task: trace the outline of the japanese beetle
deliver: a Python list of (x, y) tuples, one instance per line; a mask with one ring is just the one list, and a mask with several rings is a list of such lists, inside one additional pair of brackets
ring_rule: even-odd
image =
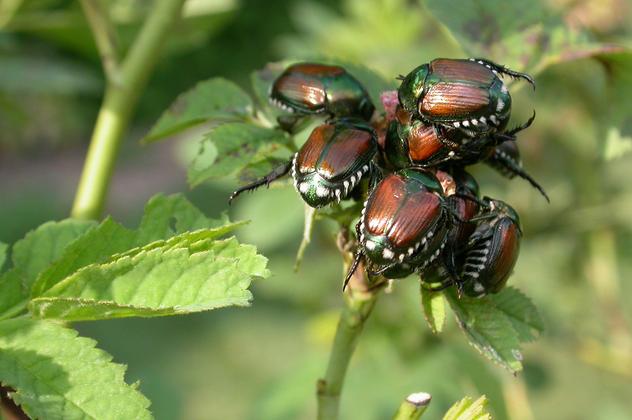
[(450, 220), (443, 187), (439, 179), (431, 172), (416, 168), (409, 168), (390, 174), (381, 181), (370, 194), (363, 208), (361, 218), (356, 228), (359, 243), (355, 261), (347, 276), (348, 281), (362, 256), (366, 256), (372, 268), (377, 268), (371, 274), (375, 275), (380, 274), (387, 278), (401, 278), (428, 264), (437, 258), (445, 244)]
[(360, 82), (340, 66), (327, 65), (314, 63), (298, 63), (288, 67), (274, 82), (270, 89), (269, 98), (272, 103), (291, 113), (304, 114), (327, 114), (332, 117), (338, 118), (345, 117), (356, 117), (369, 121), (375, 109), (369, 95)]
[(383, 147), (384, 159), (395, 168), (401, 168), (410, 166), (433, 167), (445, 163), (453, 162), (461, 166), (471, 165), (487, 158), (493, 154), (494, 147), (504, 142), (515, 142), (517, 133), (529, 127), (535, 119), (535, 114), (524, 124), (507, 131), (479, 135), (475, 137), (471, 137), (456, 129), (428, 124), (418, 119), (413, 119), (412, 114), (406, 111), (402, 107), (398, 107), (395, 115), (395, 119), (391, 122), (386, 134)]
[(488, 205), (487, 210), (476, 218), (478, 222), (476, 229), (469, 239), (465, 250), (462, 256), (462, 269), (460, 276), (463, 283), (463, 290), (467, 296), (477, 297), (492, 293), (496, 293), (503, 288), (512, 272), (518, 257), (522, 233), (518, 213), (509, 205), (501, 201), (486, 197), (482, 200)]
[(443, 253), (441, 263), (432, 264), (422, 274), (422, 285), (431, 290), (437, 291), (456, 284), (459, 292), (471, 297), (479, 297), (492, 293), (496, 293), (503, 288), (512, 272), (518, 257), (522, 233), (518, 214), (512, 207), (501, 201), (485, 197), (483, 201), (485, 205), (485, 211), (481, 214), (468, 220), (477, 223), (476, 228), (462, 248), (454, 250), (446, 247), (446, 251), (455, 251)]
[(505, 75), (525, 79), (535, 87), (534, 80), (527, 74), (514, 71), (485, 59), (453, 59), (439, 58), (418, 67), (402, 78), (402, 82), (398, 90), (399, 102), (405, 110), (418, 116), (428, 124), (435, 124), (462, 130), (472, 136), (478, 133), (489, 133), (501, 130), (506, 126), (511, 111), (511, 97), (505, 85), (498, 75)]
[(377, 152), (377, 141), (375, 132), (367, 123), (357, 120), (346, 120), (337, 120), (317, 126), (299, 151), (293, 156), (292, 160), (277, 168), (264, 177), (235, 191), (229, 199), (229, 203), (242, 192), (256, 189), (263, 184), (267, 185), (271, 182), (287, 174), (291, 171), (295, 187), (305, 202), (312, 207), (320, 207), (347, 198), (358, 185), (362, 179), (375, 173), (375, 169), (372, 162), (373, 158)]

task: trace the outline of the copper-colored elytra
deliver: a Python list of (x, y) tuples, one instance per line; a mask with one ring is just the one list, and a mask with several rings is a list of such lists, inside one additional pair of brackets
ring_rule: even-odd
[(441, 207), (439, 198), (435, 194), (423, 190), (407, 194), (407, 198), (396, 214), (392, 219), (391, 226), (388, 233), (388, 237), (390, 241), (395, 247), (402, 248), (411, 246), (428, 232), (437, 222), (441, 212)]
[[(455, 208), (456, 212), (463, 221), (468, 221), (477, 214), (479, 207), (477, 203), (471, 200), (460, 198), (454, 198), (456, 202)], [(472, 223), (458, 223), (454, 228), (455, 232), (454, 236), (458, 245), (465, 244), (467, 240), (476, 228), (476, 224)]]
[(367, 204), (367, 208), (365, 214), (365, 227), (368, 233), (378, 236), (385, 234), (389, 226), (393, 216), (395, 214), (406, 194), (405, 182), (402, 178), (394, 174), (391, 174), (381, 181), (371, 195)]
[(443, 79), (468, 81), (476, 84), (487, 85), (491, 84), (496, 76), (491, 70), (477, 62), (466, 60), (438, 59), (430, 62), (430, 72), (436, 74)]
[[(505, 279), (510, 275), (517, 260), (519, 252), (519, 232), (514, 222), (507, 218), (499, 221), (498, 231), (494, 235), (500, 245), (499, 249), (493, 251), (489, 256), (493, 258), (494, 263), (487, 268), (492, 271), (492, 276), (499, 281)], [(501, 238), (496, 238), (497, 234)]]
[(420, 111), (425, 114), (440, 117), (462, 117), (466, 118), (477, 112), (484, 111), (489, 105), (489, 99), (488, 90), (467, 84), (451, 82), (453, 83), (439, 83), (429, 88), (420, 104)]
[(315, 171), (320, 157), (323, 151), (329, 142), (333, 134), (335, 129), (334, 125), (328, 124), (322, 124), (315, 128), (310, 135), (308, 139), (301, 148), (298, 153), (297, 162), (300, 170), (305, 171)]
[(326, 153), (326, 156), (322, 157), (319, 166), (319, 172), (327, 178), (332, 178), (339, 175), (348, 174), (359, 158), (365, 156), (374, 145), (371, 133), (363, 130), (348, 128), (338, 133), (332, 141), (330, 146)]
[(296, 102), (301, 103), (310, 108), (322, 107), (325, 102), (326, 98), (325, 88), (322, 82), (315, 78), (307, 78), (300, 74), (290, 73), (280, 77), (275, 84), (274, 89), (290, 100)]
[[(415, 241), (419, 239), (420, 232), (424, 232), (435, 224), (440, 213), (440, 204), (439, 199), (436, 195), (423, 190), (415, 192), (406, 192), (406, 181), (399, 176), (393, 174), (384, 179), (372, 194), (365, 215), (365, 225), (367, 232), (373, 235), (386, 235), (393, 246), (402, 248), (413, 245)], [(374, 200), (379, 197), (379, 201)]]
[(443, 146), (436, 134), (434, 127), (430, 125), (418, 124), (409, 131), (408, 141), (409, 155), (412, 160), (416, 162), (421, 162), (426, 160), (431, 157), (440, 150)]

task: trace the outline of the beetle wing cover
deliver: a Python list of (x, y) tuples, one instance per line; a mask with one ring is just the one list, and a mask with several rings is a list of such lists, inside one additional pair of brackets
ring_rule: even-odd
[(377, 236), (382, 235), (386, 236), (394, 247), (403, 248), (412, 245), (436, 225), (437, 221), (441, 214), (440, 198), (415, 184), (412, 189), (410, 183), (418, 183), (413, 180), (406, 180), (396, 175), (390, 175), (381, 182), (371, 195), (365, 214), (365, 225), (368, 233)]

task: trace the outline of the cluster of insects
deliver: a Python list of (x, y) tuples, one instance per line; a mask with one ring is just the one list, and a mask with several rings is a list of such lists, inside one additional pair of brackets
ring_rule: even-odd
[(464, 168), (482, 161), (509, 178), (517, 176), (526, 180), (548, 200), (545, 190), (522, 168), (516, 135), (531, 125), (536, 115), (517, 128), (507, 129), (512, 100), (502, 76), (525, 80), (535, 88), (532, 77), (484, 59), (435, 59), (400, 77), (401, 83), (397, 91), (384, 92), (381, 98), (384, 111), (377, 110), (365, 88), (342, 67), (311, 63), (300, 63), (289, 66), (273, 83), (270, 90), (270, 101), (287, 112), (277, 120), (281, 127), (291, 132), (300, 119), (316, 115), (326, 116), (325, 122), (315, 128), (300, 150), (286, 163), (260, 179), (235, 191), (230, 199), (291, 173), (297, 192), (309, 206), (320, 207), (343, 200), (365, 200), (359, 221), (356, 225), (357, 251), (344, 285), (364, 258), (369, 275), (393, 280), (418, 273), (423, 286), (435, 291), (454, 285), (459, 293), (475, 297), (497, 292), (505, 285), (517, 260), (522, 233), (518, 214), (509, 204), (489, 197), (480, 198), (478, 183)]

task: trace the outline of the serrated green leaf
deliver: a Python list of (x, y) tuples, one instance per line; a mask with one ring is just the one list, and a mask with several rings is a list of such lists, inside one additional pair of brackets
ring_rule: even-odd
[(60, 257), (67, 245), (95, 226), (97, 222), (68, 219), (58, 222), (47, 222), (30, 232), (22, 239), (15, 243), (12, 254), (13, 266), (19, 270), (22, 277), (23, 289), (28, 292), (39, 273)]
[(490, 297), (474, 298), (465, 297), (457, 298), (453, 291), (448, 291), (445, 295), (456, 316), (458, 324), (466, 335), (470, 344), (491, 360), (513, 372), (522, 370), (522, 357), (520, 350), (518, 333), (514, 330), (513, 324), (504, 313), (496, 308)]
[(270, 105), (269, 98), (269, 91), (274, 81), (282, 72), (286, 67), (285, 63), (269, 63), (261, 69), (252, 72), (250, 78), (254, 94), (257, 104), (259, 107), (269, 119), (275, 119), (277, 115), (282, 111)]
[(146, 143), (161, 139), (184, 130), (192, 126), (212, 120), (229, 120), (242, 119), (252, 112), (252, 101), (248, 94), (232, 82), (221, 78), (213, 78), (201, 82), (191, 89), (180, 95), (176, 100), (163, 114), (146, 137), (142, 141)]
[(483, 395), (474, 402), (471, 397), (466, 397), (454, 404), (443, 417), (443, 420), (491, 420), (491, 414), (487, 411), (488, 399)]
[(207, 134), (202, 142), (200, 152), (189, 167), (188, 179), (191, 186), (195, 186), (206, 180), (216, 178), (235, 175), (238, 171), (242, 170), (252, 163), (260, 161), (262, 157), (272, 153), (284, 144), (288, 144), (290, 140), (286, 133), (276, 129), (267, 128), (245, 123), (230, 123), (216, 127)]
[(16, 390), (10, 396), (31, 418), (52, 419), (146, 419), (153, 418), (148, 410), (149, 402), (136, 388), (126, 384), (124, 380), (125, 367), (111, 362), (111, 356), (95, 347), (95, 341), (77, 336), (77, 331), (46, 321), (38, 321), (26, 318), (0, 321), (0, 375), (3, 384)]
[(131, 230), (108, 218), (96, 227), (88, 231), (82, 236), (67, 246), (55, 263), (40, 273), (32, 289), (32, 296), (40, 296), (47, 290), (68, 276), (85, 266), (109, 262), (119, 254), (132, 253), (136, 252), (136, 248), (140, 248), (154, 242), (156, 246), (161, 246), (159, 241), (167, 239), (178, 233), (186, 230), (204, 227), (210, 230), (206, 233), (218, 237), (230, 232), (242, 224), (238, 223), (228, 223), (226, 216), (218, 220), (206, 217), (180, 194), (169, 196), (157, 195), (148, 202), (139, 229)]
[(167, 244), (178, 242), (176, 236), (162, 246), (140, 251), (132, 255), (127, 255), (105, 264), (95, 264), (85, 267), (48, 290), (44, 296), (32, 300), (28, 306), (34, 317), (55, 318), (74, 321), (116, 318), (132, 316), (150, 317), (198, 312), (232, 305), (247, 306), (252, 298), (251, 293), (247, 290), (253, 277), (264, 277), (268, 275), (265, 258), (257, 254), (253, 246), (240, 244), (233, 238), (221, 241), (201, 240), (194, 242), (184, 240), (178, 248)]
[(436, 334), (441, 332), (445, 323), (446, 315), (445, 300), (441, 292), (433, 292), (421, 286), (421, 295), (422, 307), (424, 312), (424, 316), (432, 332)]
[(509, 319), (518, 335), (520, 342), (526, 342), (533, 341), (544, 329), (544, 324), (542, 319), (535, 306), (527, 296), (517, 289), (513, 287), (506, 287), (498, 293), (490, 296), (490, 298), (496, 308), (505, 314), (505, 316)]

